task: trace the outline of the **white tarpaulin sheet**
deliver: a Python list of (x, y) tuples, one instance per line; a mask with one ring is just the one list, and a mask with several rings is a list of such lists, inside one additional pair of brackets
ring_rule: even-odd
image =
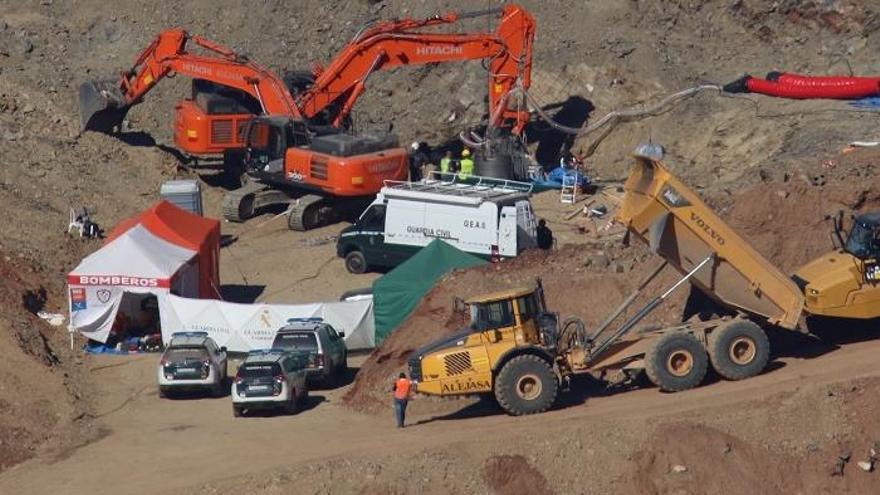
[(241, 304), (205, 299), (191, 299), (170, 295), (159, 299), (159, 305), (163, 339), (167, 344), (173, 332), (186, 331), (205, 331), (220, 346), (225, 346), (229, 351), (240, 352), (271, 347), (276, 332), (291, 318), (321, 317), (339, 332), (344, 332), (344, 339), (348, 349), (372, 349), (375, 345), (373, 307), (372, 300), (320, 303), (296, 305), (262, 304)]

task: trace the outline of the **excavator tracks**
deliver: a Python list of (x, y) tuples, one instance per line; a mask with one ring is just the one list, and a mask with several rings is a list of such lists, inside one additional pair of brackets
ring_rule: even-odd
[(253, 216), (254, 210), (253, 206), (255, 194), (259, 190), (251, 186), (254, 183), (249, 183), (238, 189), (226, 193), (223, 199), (222, 209), (224, 218), (229, 221), (234, 222), (242, 222)]
[(343, 219), (357, 216), (365, 209), (372, 199), (363, 197), (347, 198), (334, 197), (330, 198), (310, 194), (301, 197), (293, 204), (288, 215), (288, 227), (295, 231), (305, 231), (335, 223)]
[(227, 192), (223, 200), (223, 217), (232, 222), (242, 222), (254, 216), (257, 211), (268, 206), (279, 205), (286, 205), (290, 203), (290, 197), (284, 192), (259, 182), (251, 180), (239, 189)]

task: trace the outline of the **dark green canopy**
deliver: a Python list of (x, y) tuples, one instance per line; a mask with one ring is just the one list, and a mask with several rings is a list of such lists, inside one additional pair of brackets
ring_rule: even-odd
[(375, 341), (377, 346), (413, 312), (423, 297), (443, 275), (456, 268), (465, 268), (487, 263), (485, 260), (464, 252), (436, 238), (405, 262), (374, 282), (373, 293), (375, 324)]

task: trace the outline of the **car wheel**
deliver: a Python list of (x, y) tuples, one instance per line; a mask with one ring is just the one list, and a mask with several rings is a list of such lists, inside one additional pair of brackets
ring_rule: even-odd
[(224, 394), (224, 390), (223, 381), (214, 384), (211, 389), (211, 395), (216, 398), (222, 397)]
[(285, 412), (288, 414), (295, 414), (298, 408), (297, 393), (294, 391), (285, 405)]
[(158, 389), (158, 396), (161, 400), (162, 399), (168, 398), (168, 393), (165, 387), (159, 386)]
[(360, 251), (352, 251), (345, 256), (345, 266), (348, 271), (353, 274), (364, 274), (367, 270), (368, 266), (364, 256)]
[(244, 416), (244, 411), (242, 407), (238, 405), (233, 404), (233, 416), (237, 418), (240, 417)]
[(337, 374), (340, 380), (344, 381), (347, 376), (348, 372), (348, 370), (347, 359), (344, 359), (340, 364), (337, 371)]

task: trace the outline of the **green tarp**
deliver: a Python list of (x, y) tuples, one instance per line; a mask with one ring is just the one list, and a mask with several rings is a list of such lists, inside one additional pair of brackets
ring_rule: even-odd
[(470, 267), (487, 263), (485, 260), (464, 252), (438, 239), (437, 238), (408, 260), (373, 283), (373, 295), (375, 322), (375, 341), (377, 346), (399, 325), (413, 312), (423, 297), (443, 275), (454, 269)]

